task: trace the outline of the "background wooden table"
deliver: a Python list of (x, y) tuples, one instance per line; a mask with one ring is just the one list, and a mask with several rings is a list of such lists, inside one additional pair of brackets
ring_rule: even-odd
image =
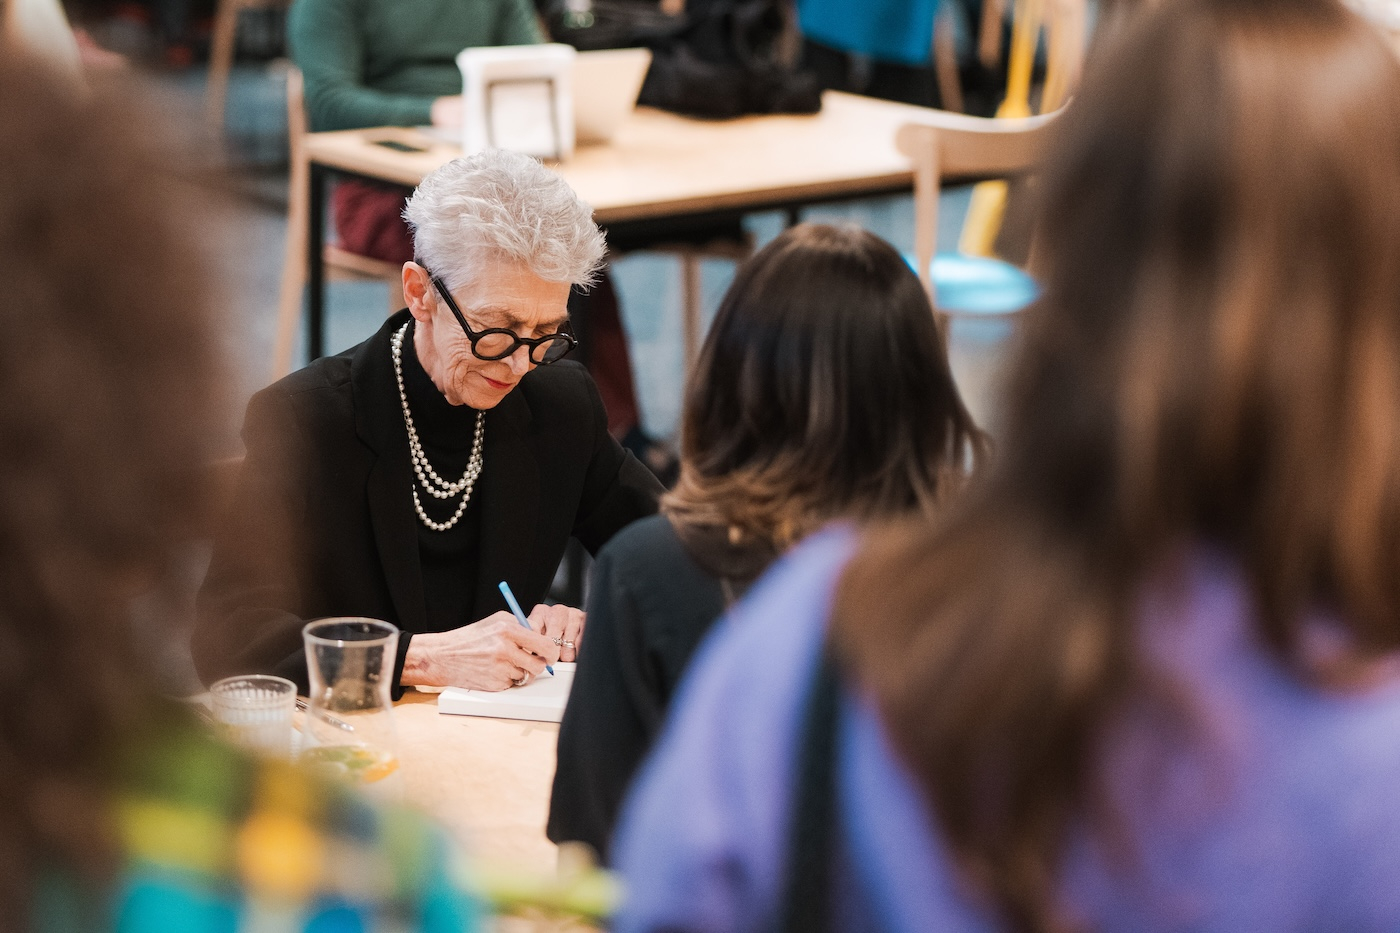
[[(594, 210), (597, 222), (606, 226), (628, 221), (734, 209), (750, 210), (910, 187), (913, 178), (909, 162), (893, 145), (897, 127), (928, 113), (924, 108), (836, 92), (825, 93), (821, 112), (810, 115), (759, 115), (723, 121), (699, 120), (649, 108), (638, 108), (609, 144), (580, 146), (569, 160), (550, 164)], [(461, 148), (415, 128), (379, 128), (308, 134), (305, 155), (316, 166), (411, 187), (446, 162), (461, 156)], [(378, 144), (387, 141), (423, 148), (421, 152), (400, 152)]]
[[(648, 108), (638, 108), (609, 144), (579, 147), (571, 158), (551, 165), (593, 209), (595, 221), (609, 229), (610, 238), (635, 242), (666, 242), (678, 225), (704, 223), (759, 210), (785, 209), (793, 219), (798, 208), (817, 203), (912, 190), (912, 165), (895, 147), (895, 134), (900, 125), (929, 115), (929, 109), (836, 92), (825, 93), (821, 112), (809, 115), (758, 115), (723, 121), (698, 120)], [(288, 229), (288, 249), (304, 248), (308, 293), (308, 348), (311, 359), (323, 354), (324, 273), (322, 252), (327, 179), (333, 172), (412, 187), (447, 161), (461, 156), (461, 148), (415, 128), (377, 128), (307, 134), (302, 147), (308, 180), (304, 221)], [(383, 146), (386, 141), (419, 150), (405, 152)]]

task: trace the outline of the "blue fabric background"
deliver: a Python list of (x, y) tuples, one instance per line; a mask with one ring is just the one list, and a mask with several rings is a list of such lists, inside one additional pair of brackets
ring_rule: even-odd
[(934, 21), (940, 0), (798, 0), (799, 24), (805, 36), (819, 43), (847, 52), (869, 56), (878, 60), (909, 65), (924, 65), (930, 62)]

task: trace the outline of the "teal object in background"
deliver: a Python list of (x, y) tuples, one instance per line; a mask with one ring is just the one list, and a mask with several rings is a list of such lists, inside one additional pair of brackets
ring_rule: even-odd
[(115, 928), (118, 933), (148, 933), (155, 930), (164, 933), (237, 933), (239, 926), (239, 912), (230, 890), (216, 890), (213, 884), (191, 872), (185, 877), (173, 877), (178, 873), (146, 867), (138, 870), (126, 884), (121, 894)]
[(932, 278), (939, 308), (949, 313), (968, 315), (1007, 315), (1020, 311), (1038, 297), (1038, 288), (1032, 277), (1015, 265), (993, 258), (969, 256), (958, 253), (943, 253), (935, 256), (932, 262)]
[(798, 0), (798, 15), (802, 34), (811, 40), (839, 50), (883, 61), (915, 66), (930, 64), (934, 21), (939, 7), (939, 0)]
[[(998, 259), (970, 256), (959, 253), (939, 253), (932, 260), (931, 273), (938, 309), (952, 316), (952, 328), (962, 337), (983, 342), (997, 342), (1009, 336), (1014, 323), (1014, 316), (1038, 297), (1039, 289), (1033, 278), (1017, 266)], [(915, 257), (905, 253), (906, 262), (917, 271)]]

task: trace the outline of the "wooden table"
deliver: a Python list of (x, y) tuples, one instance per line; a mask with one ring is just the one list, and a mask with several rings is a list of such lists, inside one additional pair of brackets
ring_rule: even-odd
[[(928, 109), (828, 91), (820, 114), (752, 116), (728, 121), (704, 121), (639, 107), (610, 144), (580, 147), (571, 158), (553, 166), (594, 210), (595, 219), (612, 233), (645, 239), (652, 231), (663, 240), (667, 222), (725, 217), (758, 210), (798, 208), (815, 203), (912, 190), (910, 161), (895, 149), (894, 138), (899, 125), (929, 113)], [(304, 148), (310, 164), (307, 252), (309, 351), (313, 358), (323, 354), (324, 270), (322, 258), (326, 181), (334, 173), (413, 186), (429, 173), (461, 153), (460, 148), (412, 128), (379, 128), (307, 134)], [(406, 153), (385, 147), (382, 142), (393, 142), (421, 150)]]
[(408, 690), (395, 706), (405, 801), (434, 817), (460, 838), (471, 853), (494, 862), (510, 863), (542, 875), (554, 872), (558, 848), (544, 836), (555, 766), (558, 724), (438, 714), (435, 695)]

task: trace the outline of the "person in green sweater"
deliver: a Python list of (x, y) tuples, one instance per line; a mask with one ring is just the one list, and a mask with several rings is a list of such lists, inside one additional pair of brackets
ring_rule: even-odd
[[(461, 126), (462, 119), (462, 80), (454, 58), (467, 47), (528, 44), (545, 42), (529, 0), (299, 0), (291, 6), (287, 24), (290, 55), (303, 73), (308, 122), (311, 131), (338, 130), (387, 125)], [(403, 189), (347, 179), (338, 184), (332, 197), (332, 213), (343, 246), (356, 253), (395, 262), (411, 261), (413, 248), (401, 214), (406, 193)]]
[[(312, 132), (389, 125), (458, 127), (462, 122), (462, 78), (454, 59), (467, 47), (532, 44), (546, 41), (530, 0), (297, 0), (291, 7), (287, 22), (289, 54), (303, 73), (308, 122)], [(571, 297), (570, 312), (587, 363), (608, 411), (610, 431), (644, 456), (642, 461), (657, 464), (638, 428), (639, 412), (612, 278), (605, 274), (590, 294)], [(407, 189), (346, 178), (334, 187), (330, 207), (340, 245), (351, 252), (395, 263), (413, 261), (412, 239), (402, 216)]]

